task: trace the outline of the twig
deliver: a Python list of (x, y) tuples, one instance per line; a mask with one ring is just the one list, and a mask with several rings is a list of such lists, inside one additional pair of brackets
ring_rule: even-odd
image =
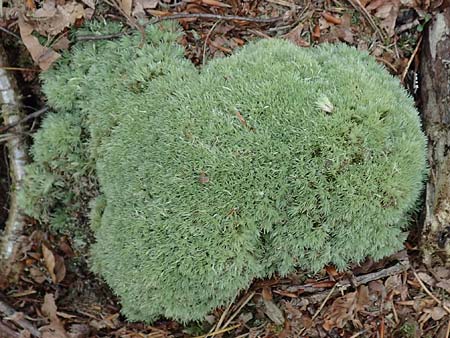
[(411, 56), (408, 61), (407, 65), (402, 74), (401, 79), (401, 83), (404, 83), (404, 81), (406, 77), (408, 71), (419, 49), (422, 41), (423, 36), (421, 35), (413, 52)]
[(241, 324), (236, 324), (236, 325), (215, 331), (214, 332), (199, 336), (193, 337), (196, 338), (202, 338), (213, 337), (213, 336), (221, 334), (232, 330), (237, 328), (241, 326)]
[[(357, 286), (368, 283), (372, 281), (384, 278), (401, 273), (408, 270), (410, 266), (409, 261), (404, 260), (391, 267), (375, 272), (359, 276), (355, 278)], [(324, 300), (328, 295), (330, 291), (324, 291), (316, 293), (310, 296), (303, 296), (302, 299), (308, 300), (310, 304), (318, 303)], [(347, 279), (336, 284), (336, 290), (334, 290), (331, 296), (337, 295), (340, 291), (344, 291), (349, 288), (352, 287), (352, 283)], [(295, 306), (300, 300), (293, 299), (291, 303)], [(315, 291), (319, 291), (317, 288)]]
[(12, 32), (5, 28), (0, 26), (0, 31), (1, 31), (14, 37), (19, 40), (19, 41), (22, 45), (23, 43), (20, 36), (13, 32)]
[[(328, 294), (323, 301), (311, 319), (313, 321), (315, 320), (322, 310), (334, 292), (336, 288), (337, 284), (335, 284), (329, 292)], [(306, 331), (306, 327), (305, 327), (299, 332), (299, 336), (300, 336)]]
[(159, 17), (151, 23), (157, 23), (163, 21), (169, 20), (186, 19), (195, 19), (218, 20), (223, 20), (228, 21), (232, 20), (249, 22), (260, 23), (273, 23), (282, 20), (283, 18), (282, 16), (271, 18), (258, 18), (246, 17), (231, 15), (220, 15), (205, 13), (181, 13), (177, 14)]
[(32, 119), (36, 118), (49, 110), (48, 106), (38, 110), (26, 116), (20, 120), (1, 127), (0, 128), (0, 133), (3, 133), (14, 127), (27, 121), (31, 119)]
[(376, 24), (369, 13), (365, 8), (360, 2), (359, 0), (348, 0), (348, 1), (356, 10), (360, 11), (372, 27), (377, 34), (378, 34), (382, 41), (384, 41), (385, 37), (383, 33)]
[(412, 269), (412, 271), (415, 277), (424, 291), (428, 295), (434, 300), (449, 314), (450, 314), (450, 308), (449, 308), (440, 300), (428, 289), (414, 269)]
[(40, 72), (40, 70), (38, 69), (27, 68), (15, 67), (10, 67), (2, 66), (1, 69), (11, 71), (16, 71), (33, 72)]
[(450, 336), (450, 319), (449, 319), (447, 327), (446, 336), (446, 338), (449, 338)]
[(232, 321), (240, 312), (245, 305), (252, 299), (255, 294), (255, 292), (252, 292), (248, 297), (228, 320), (224, 325), (224, 327), (227, 327)]
[(222, 20), (217, 20), (219, 21), (216, 21), (208, 32), (208, 33), (205, 39), (203, 49), (203, 55), (202, 62), (204, 66), (206, 62), (206, 50), (208, 41), (212, 33), (216, 27), (221, 21)]
[(78, 41), (91, 41), (106, 40), (119, 38), (126, 34), (126, 32), (121, 32), (117, 33), (104, 35), (85, 35), (77, 36), (76, 39)]
[(221, 326), (233, 304), (234, 303), (230, 303), (226, 309), (225, 309), (216, 325), (212, 327), (212, 328), (209, 333), (213, 332), (215, 330), (219, 329)]
[(9, 305), (4, 302), (5, 301), (0, 300), (0, 312), (2, 313), (12, 321), (22, 328), (29, 331), (30, 333), (36, 337), (41, 337), (41, 332), (36, 329), (29, 321), (23, 318), (22, 317), (22, 316), (18, 314), (18, 312)]

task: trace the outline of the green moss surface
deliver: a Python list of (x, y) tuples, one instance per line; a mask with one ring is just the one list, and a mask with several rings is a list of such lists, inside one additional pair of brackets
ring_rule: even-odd
[[(34, 158), (37, 163), (49, 163), (44, 175), (32, 180), (30, 191), (47, 188), (55, 170), (62, 167), (71, 172), (83, 172), (81, 161), (59, 156), (73, 146), (94, 163), (102, 194), (92, 204), (92, 224), (97, 239), (91, 251), (93, 267), (120, 297), (125, 315), (131, 320), (151, 321), (162, 316), (184, 321), (201, 320), (211, 310), (232, 300), (256, 278), (288, 273), (299, 267), (315, 271), (330, 263), (343, 270), (349, 263), (362, 261), (365, 257), (380, 258), (401, 249), (408, 217), (420, 193), (425, 172), (425, 140), (413, 102), (398, 82), (369, 56), (345, 45), (325, 45), (304, 50), (282, 40), (267, 40), (251, 43), (231, 57), (214, 60), (199, 71), (183, 57), (183, 51), (176, 43), (177, 35), (170, 26), (149, 27), (146, 46), (138, 48), (140, 36), (125, 37), (119, 41), (81, 44), (61, 66), (43, 76), (49, 104), (61, 110), (60, 116), (82, 116), (89, 139), (81, 145), (77, 127), (60, 137), (45, 124), (35, 137)], [(39, 145), (54, 135), (62, 142), (43, 151)], [(32, 215), (40, 214), (29, 208)]]

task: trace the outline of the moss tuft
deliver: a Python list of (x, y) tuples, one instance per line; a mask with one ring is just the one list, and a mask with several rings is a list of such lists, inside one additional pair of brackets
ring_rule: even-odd
[[(199, 73), (183, 56), (183, 51), (176, 43), (177, 35), (170, 26), (149, 27), (147, 44), (140, 50), (138, 34), (113, 42), (89, 43), (78, 46), (72, 57), (44, 77), (49, 103), (62, 111), (77, 113), (85, 123), (90, 139), (85, 143), (76, 141), (81, 131), (75, 127), (41, 155), (35, 145), (34, 156), (38, 163), (48, 163), (47, 175), (35, 179), (32, 191), (45, 189), (61, 168), (74, 172), (83, 171), (66, 152), (84, 146), (83, 155), (95, 163), (102, 196), (92, 204), (91, 220), (97, 241), (92, 249), (93, 269), (101, 274), (121, 299), (124, 313), (131, 320), (151, 321), (161, 316), (187, 321), (203, 319), (209, 311), (230, 301), (255, 278), (288, 273), (299, 267), (315, 271), (329, 263), (341, 269), (368, 256), (377, 259), (401, 249), (408, 217), (420, 193), (426, 169), (425, 158), (426, 143), (413, 102), (396, 80), (366, 54), (344, 45), (325, 45), (304, 50), (282, 40), (266, 40), (250, 44), (231, 57), (212, 61)], [(41, 136), (36, 136), (36, 144), (45, 143), (55, 135), (44, 124)], [(73, 81), (58, 95), (60, 85)], [(35, 163), (30, 170), (42, 170)]]

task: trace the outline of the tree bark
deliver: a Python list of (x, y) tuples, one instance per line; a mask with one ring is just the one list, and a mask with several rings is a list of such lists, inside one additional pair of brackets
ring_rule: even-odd
[[(23, 141), (23, 132), (21, 124), (17, 124), (9, 130), (11, 134), (8, 138), (8, 148), (10, 175), (12, 184), (10, 188), (10, 203), (7, 221), (3, 233), (0, 234), (0, 276), (4, 277), (8, 275), (12, 268), (18, 247), (18, 240), (22, 233), (24, 222), (24, 217), (16, 198), (17, 194), (22, 188), (23, 181), (25, 174), (26, 154), (25, 145)], [(12, 125), (23, 119), (24, 115), (20, 108), (20, 99), (14, 79), (6, 70), (2, 68), (8, 66), (7, 61), (6, 54), (2, 46), (0, 46), (0, 106), (4, 124), (7, 125)]]
[(420, 89), (425, 130), (429, 139), (428, 150), (428, 162), (430, 171), (426, 188), (425, 217), (422, 235), (422, 247), (425, 263), (431, 264), (432, 259), (438, 256), (449, 262), (450, 252), (450, 8), (446, 8), (441, 13), (437, 13), (430, 24), (425, 35), (421, 56), (421, 72)]

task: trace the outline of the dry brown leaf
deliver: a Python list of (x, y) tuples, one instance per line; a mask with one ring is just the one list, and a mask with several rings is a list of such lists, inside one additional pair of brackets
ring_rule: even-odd
[(345, 295), (336, 299), (331, 306), (329, 310), (325, 315), (325, 322), (322, 327), (327, 331), (328, 331), (335, 327), (339, 328), (343, 328), (348, 321), (354, 321), (357, 313), (362, 310), (370, 304), (370, 301), (367, 286), (361, 286), (356, 292), (348, 293)]
[(281, 309), (271, 300), (267, 300), (263, 298), (264, 306), (265, 306), (264, 311), (265, 314), (277, 325), (283, 325), (283, 324), (285, 320), (284, 315)]
[(29, 271), (31, 277), (36, 283), (41, 284), (46, 280), (46, 277), (44, 272), (43, 272), (39, 269), (35, 267), (31, 267)]
[(42, 244), (42, 249), (44, 261), (46, 267), (54, 283), (56, 283), (56, 278), (55, 271), (54, 273), (56, 263), (55, 261), (55, 257), (53, 253), (50, 249), (48, 249), (46, 245)]
[(34, 62), (43, 70), (49, 69), (53, 62), (54, 62), (61, 56), (51, 49), (41, 45), (36, 37), (32, 35), (33, 30), (33, 26), (25, 22), (22, 16), (19, 16), (18, 24), (22, 41), (31, 55)]
[(132, 7), (132, 0), (121, 0), (120, 2), (120, 6), (124, 13), (129, 16), (131, 15)]
[(263, 299), (268, 300), (269, 300), (269, 301), (273, 299), (273, 296), (270, 288), (268, 287), (263, 287), (262, 291), (262, 295)]
[(69, 39), (65, 36), (61, 37), (63, 38), (58, 39), (58, 40), (54, 45), (53, 43), (52, 49), (60, 51), (69, 49), (70, 43)]
[(433, 320), (437, 321), (443, 318), (443, 317), (447, 315), (447, 313), (445, 309), (439, 306), (437, 306), (430, 309), (425, 309), (424, 312), (426, 313), (430, 313)]
[(53, 283), (57, 284), (63, 280), (65, 276), (66, 272), (65, 264), (64, 263), (64, 259), (60, 256), (55, 254), (43, 244), (42, 247), (43, 256), (45, 265), (52, 279)]
[(367, 6), (367, 10), (371, 11), (375, 11), (374, 16), (378, 17), (378, 18), (382, 19), (381, 24), (388, 34), (389, 37), (393, 36), (395, 32), (394, 30), (397, 17), (399, 13), (400, 5), (400, 0), (374, 0)]
[(85, 4), (90, 8), (93, 9), (95, 9), (95, 4), (94, 0), (80, 0)]
[(144, 18), (146, 15), (146, 9), (154, 9), (158, 6), (159, 0), (137, 0), (133, 3), (135, 3), (133, 10), (132, 15), (138, 18)]
[(428, 286), (434, 287), (436, 284), (436, 282), (434, 278), (428, 274), (424, 272), (419, 272), (417, 273), (419, 277), (424, 283), (430, 285)]
[(59, 319), (57, 315), (57, 308), (53, 294), (46, 294), (44, 298), (44, 303), (41, 308), (42, 313), (50, 320), (50, 324), (46, 326), (39, 328), (42, 333), (42, 338), (70, 338), (62, 323)]
[(450, 281), (448, 280), (443, 280), (439, 282), (435, 285), (438, 287), (445, 290), (446, 292), (450, 294)]
[(39, 34), (47, 36), (47, 35), (54, 36), (62, 32), (67, 27), (72, 26), (76, 20), (86, 17), (85, 11), (82, 5), (74, 1), (66, 3), (63, 5), (57, 5), (54, 0), (47, 0), (41, 8), (35, 11), (33, 18), (34, 20), (29, 19), (29, 22)]
[(307, 41), (302, 38), (301, 37), (302, 32), (304, 27), (302, 23), (299, 23), (296, 27), (286, 34), (285, 33), (284, 38), (301, 47), (309, 47), (310, 45)]

